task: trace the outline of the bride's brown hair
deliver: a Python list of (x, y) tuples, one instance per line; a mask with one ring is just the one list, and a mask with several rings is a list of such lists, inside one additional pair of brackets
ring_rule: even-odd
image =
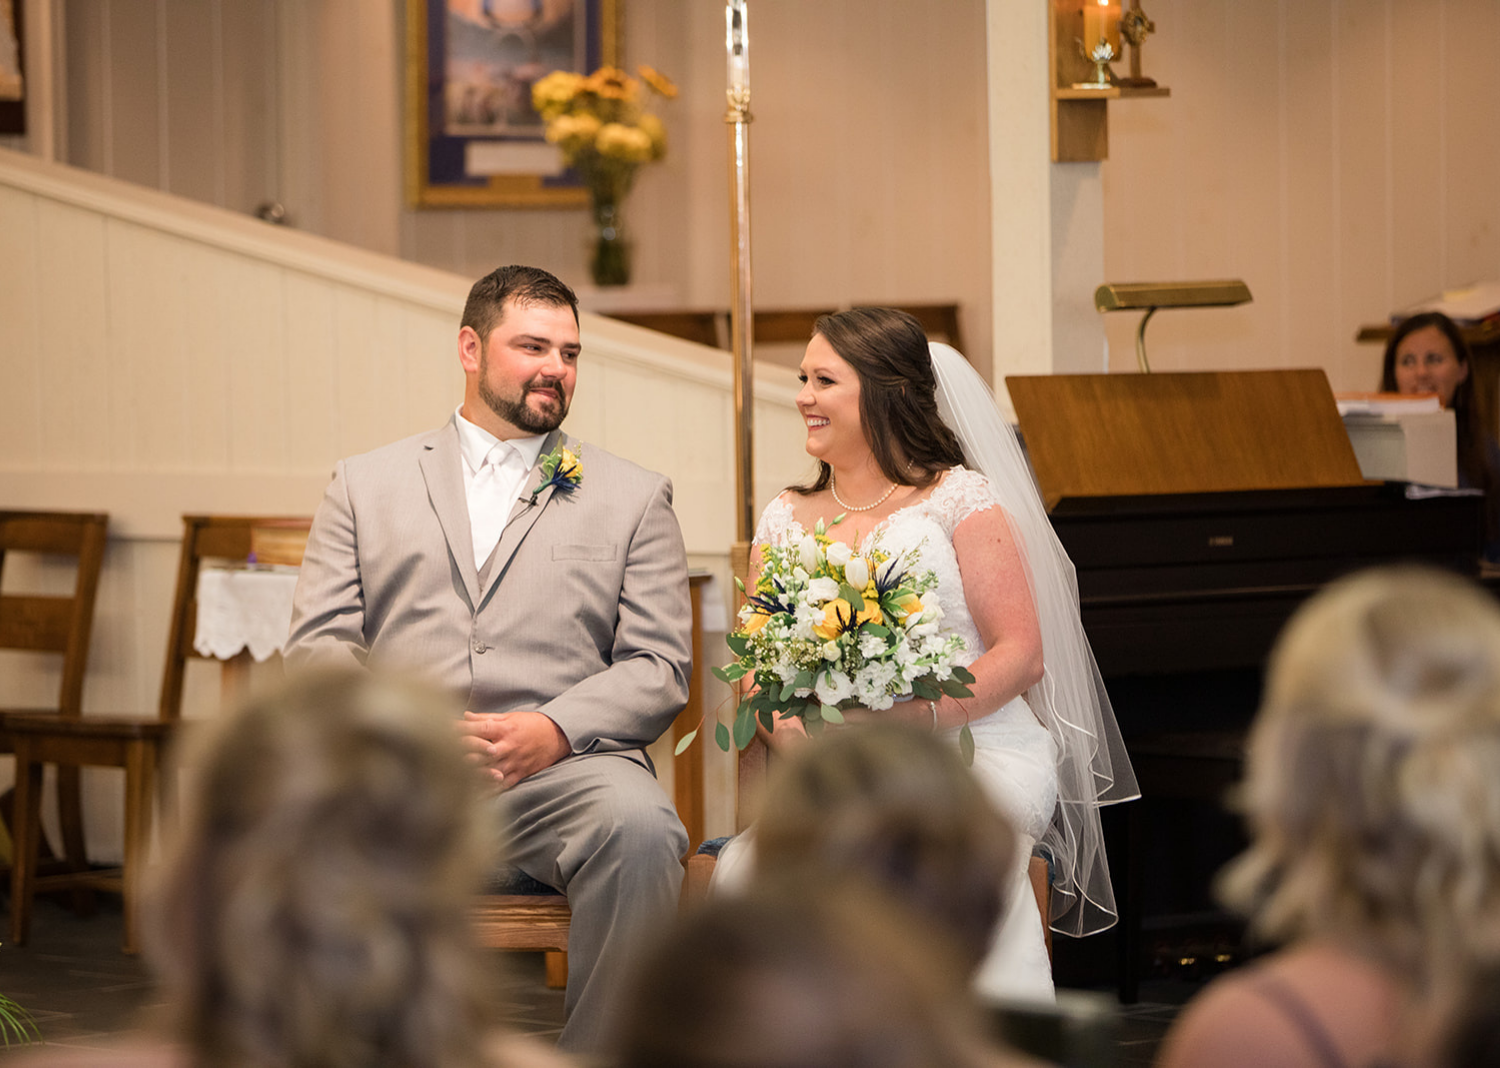
[[(815, 323), (814, 334), (822, 336), (853, 369), (859, 380), (861, 424), (874, 458), (885, 476), (898, 484), (922, 487), (930, 485), (945, 469), (966, 463), (959, 441), (939, 415), (936, 400), (936, 381), (925, 331), (913, 316), (892, 308), (864, 307), (822, 316)], [(811, 485), (792, 487), (792, 491), (807, 495), (828, 487), (832, 468), (820, 460), (818, 475)]]

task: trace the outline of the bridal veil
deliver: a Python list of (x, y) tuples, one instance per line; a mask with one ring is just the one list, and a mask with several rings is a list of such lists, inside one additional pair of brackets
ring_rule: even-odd
[(948, 345), (929, 343), (936, 378), (939, 413), (958, 438), (970, 467), (984, 474), (1007, 517), (1025, 562), (1043, 639), (1044, 677), (1024, 695), (1055, 741), (1058, 752), (1058, 804), (1050, 826), (1038, 844), (1052, 859), (1053, 906), (1051, 927), (1061, 933), (1082, 937), (1110, 927), (1117, 915), (1102, 838), (1099, 807), (1140, 796), (1103, 682), (1081, 624), (1075, 569), (1051, 526), (1029, 466), (1010, 426), (1000, 415), (988, 385), (961, 354)]

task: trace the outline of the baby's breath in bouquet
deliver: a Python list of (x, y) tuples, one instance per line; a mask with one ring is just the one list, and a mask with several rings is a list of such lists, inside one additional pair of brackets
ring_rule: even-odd
[(603, 67), (588, 76), (569, 71), (555, 71), (535, 82), (532, 92), (533, 105), (544, 120), (546, 140), (559, 146), (565, 163), (576, 170), (589, 190), (599, 232), (592, 267), (596, 284), (625, 284), (629, 279), (628, 253), (620, 234), (620, 208), (642, 164), (663, 158), (666, 148), (665, 130), (659, 118), (642, 106), (643, 86), (664, 99), (676, 98), (678, 90), (671, 80), (650, 67), (638, 67), (640, 81), (613, 67)]
[[(813, 734), (826, 723), (843, 723), (843, 709), (859, 706), (880, 711), (903, 699), (971, 696), (972, 673), (955, 662), (966, 648), (962, 636), (939, 632), (943, 616), (933, 571), (919, 569), (920, 546), (903, 552), (888, 551), (877, 537), (861, 552), (831, 538), (821, 520), (813, 532), (788, 546), (760, 545), (762, 567), (727, 643), (738, 659), (714, 670), (717, 677), (732, 685), (749, 676), (755, 687), (738, 705), (732, 730), (721, 722), (716, 725), (716, 738), (722, 749), (744, 748), (754, 735), (757, 722), (769, 730), (775, 719), (800, 718)], [(966, 723), (959, 734), (966, 761), (972, 758), (973, 740)]]

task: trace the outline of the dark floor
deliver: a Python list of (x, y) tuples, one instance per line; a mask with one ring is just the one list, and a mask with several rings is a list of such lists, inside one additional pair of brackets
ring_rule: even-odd
[[(117, 901), (105, 898), (95, 916), (80, 919), (52, 900), (37, 900), (30, 940), (27, 946), (0, 945), (0, 990), (33, 1014), (44, 1042), (73, 1047), (101, 1048), (129, 1037), (140, 1029), (142, 1018), (158, 1001), (143, 960), (120, 953), (121, 917)], [(1154, 979), (1142, 983), (1140, 1004), (1119, 1008), (1116, 1068), (1145, 1068), (1151, 1063), (1161, 1038), (1180, 1006), (1201, 984), (1188, 979)], [(562, 1025), (562, 992), (545, 989), (540, 954), (497, 954), (497, 965), (503, 968), (508, 1024), (516, 1031), (553, 1038)]]

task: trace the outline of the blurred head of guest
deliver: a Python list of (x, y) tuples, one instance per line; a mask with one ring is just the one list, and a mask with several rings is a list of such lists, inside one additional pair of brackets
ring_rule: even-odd
[(873, 883), (926, 918), (949, 937), (971, 971), (982, 961), (1002, 914), (1016, 859), (1017, 838), (953, 746), (938, 736), (903, 724), (870, 722), (853, 729), (830, 731), (780, 765), (769, 783), (757, 834), (760, 853), (756, 870), (775, 878), (779, 873), (805, 871), (813, 878), (824, 877)]
[(202, 1063), (225, 1065), (493, 1065), (484, 1052), (495, 1000), (467, 920), (471, 901), (491, 863), (496, 832), (484, 816), (479, 776), (466, 762), (455, 727), (457, 705), (423, 688), (361, 674), (311, 674), (201, 728), (183, 762), (197, 790), (155, 890), (150, 944), (166, 985), (175, 1033)]
[(763, 881), (743, 895), (714, 897), (680, 923), (678, 929), (644, 960), (631, 992), (617, 1049), (616, 1068), (999, 1068), (1012, 1063), (989, 1044), (966, 988), (962, 965), (922, 930), (923, 923), (866, 884), (791, 877)]
[(1223, 883), (1229, 897), (1252, 912), (1261, 931), (1280, 940), (1313, 934), (1357, 945), (1417, 978), (1467, 960), (1500, 960), (1500, 606), (1483, 590), (1453, 575), (1418, 569), (1371, 571), (1337, 583), (1297, 612), (1272, 654), (1263, 706), (1252, 730), (1243, 800), (1254, 842)]
[(1389, 392), (1437, 394), (1444, 408), (1467, 411), (1472, 400), (1473, 389), (1470, 379), (1470, 351), (1453, 319), (1439, 312), (1428, 312), (1409, 317), (1399, 324), (1387, 342), (1383, 364), (1382, 390)]
[(1160, 1067), (1409, 1063), (1412, 1048), (1422, 1048), (1427, 1023), (1479, 967), (1500, 960), (1500, 605), (1482, 589), (1452, 574), (1405, 567), (1364, 572), (1333, 584), (1297, 611), (1272, 653), (1261, 708), (1251, 729), (1242, 798), (1252, 845), (1222, 875), (1220, 895), (1281, 949), (1217, 979), (1176, 1018), (1159, 1056)]

